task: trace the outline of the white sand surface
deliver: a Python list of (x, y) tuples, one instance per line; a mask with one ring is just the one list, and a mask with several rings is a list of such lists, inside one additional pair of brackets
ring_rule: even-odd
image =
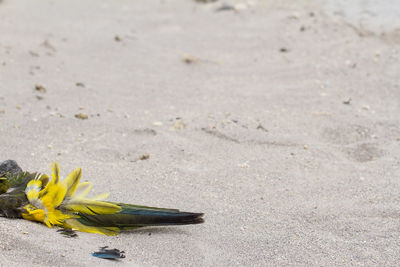
[[(206, 4), (180, 0), (105, 1), (85, 0), (3, 0), (0, 5), (0, 160), (14, 159), (26, 170), (48, 172), (50, 162), (58, 160), (63, 176), (77, 166), (83, 167), (83, 179), (94, 182), (93, 193), (111, 192), (109, 200), (172, 208), (205, 213), (205, 223), (201, 225), (145, 229), (126, 233), (113, 237), (82, 233), (76, 238), (65, 238), (54, 230), (32, 222), (0, 218), (0, 265), (9, 266), (136, 266), (332, 266), (337, 265), (396, 266), (400, 259), (400, 181), (399, 160), (400, 144), (399, 29), (378, 32), (360, 27), (339, 13), (331, 12), (319, 1), (225, 1), (234, 5), (234, 10), (216, 12), (222, 1)], [(90, 256), (102, 245), (126, 251), (126, 258), (116, 263)], [(36, 91), (34, 85), (43, 85), (47, 92)], [(78, 113), (89, 115), (87, 120), (75, 118)], [(147, 153), (150, 158), (140, 160)]]

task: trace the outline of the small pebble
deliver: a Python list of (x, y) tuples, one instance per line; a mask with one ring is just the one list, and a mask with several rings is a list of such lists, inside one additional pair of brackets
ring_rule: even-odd
[(44, 86), (37, 84), (35, 86), (35, 90), (41, 93), (46, 93), (47, 90), (46, 89)]
[(88, 115), (87, 114), (79, 113), (74, 115), (76, 116), (75, 117), (79, 119), (85, 120), (88, 119)]

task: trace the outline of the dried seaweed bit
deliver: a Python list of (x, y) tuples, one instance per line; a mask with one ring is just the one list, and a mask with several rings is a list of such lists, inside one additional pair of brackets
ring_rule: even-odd
[(88, 115), (87, 114), (79, 113), (74, 115), (76, 116), (75, 117), (79, 119), (85, 120), (88, 119)]
[(45, 87), (39, 84), (36, 84), (35, 86), (35, 90), (41, 93), (46, 93), (46, 91), (47, 91)]
[(78, 236), (78, 235), (75, 230), (69, 229), (65, 229), (63, 228), (56, 231), (63, 235), (65, 236), (63, 237), (70, 238), (74, 238)]
[(85, 87), (85, 84), (81, 82), (76, 82), (75, 86), (76, 85), (78, 87)]
[(289, 49), (285, 47), (282, 47), (278, 50), (282, 53), (290, 52), (289, 51)]
[(261, 130), (265, 132), (267, 132), (269, 131), (265, 128), (264, 128), (262, 124), (259, 124), (256, 129), (259, 130)]
[(92, 253), (92, 256), (104, 259), (113, 260), (117, 260), (121, 258), (125, 258), (124, 251), (120, 251), (119, 249), (108, 249), (107, 250), (108, 246), (103, 246), (105, 247), (99, 247), (100, 251), (99, 251)]

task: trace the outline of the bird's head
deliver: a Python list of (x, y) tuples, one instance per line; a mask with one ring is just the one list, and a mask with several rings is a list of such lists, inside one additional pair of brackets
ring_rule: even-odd
[(42, 209), (38, 209), (32, 205), (30, 203), (22, 208), (21, 213), (22, 217), (27, 220), (34, 221), (43, 222), (45, 219), (46, 215), (44, 210)]

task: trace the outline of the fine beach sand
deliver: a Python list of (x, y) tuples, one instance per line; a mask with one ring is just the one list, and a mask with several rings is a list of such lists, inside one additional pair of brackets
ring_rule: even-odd
[[(7, 266), (114, 266), (212, 266), (253, 265), (330, 266), (334, 265), (395, 266), (400, 260), (400, 143), (399, 30), (375, 32), (346, 21), (340, 14), (327, 14), (322, 4), (316, 1), (227, 1), (233, 8), (216, 12), (223, 2), (205, 4), (187, 0), (104, 1), (4, 0), (0, 3), (0, 161), (14, 158), (24, 170), (48, 172), (51, 161), (58, 160), (64, 177), (77, 166), (83, 167), (83, 179), (93, 182), (93, 193), (111, 192), (109, 200), (205, 213), (205, 223), (200, 225), (142, 229), (112, 237), (78, 232), (78, 238), (67, 238), (43, 225), (26, 221), (0, 218), (0, 266)], [(127, 258), (115, 263), (90, 256), (102, 246), (124, 250)]]

